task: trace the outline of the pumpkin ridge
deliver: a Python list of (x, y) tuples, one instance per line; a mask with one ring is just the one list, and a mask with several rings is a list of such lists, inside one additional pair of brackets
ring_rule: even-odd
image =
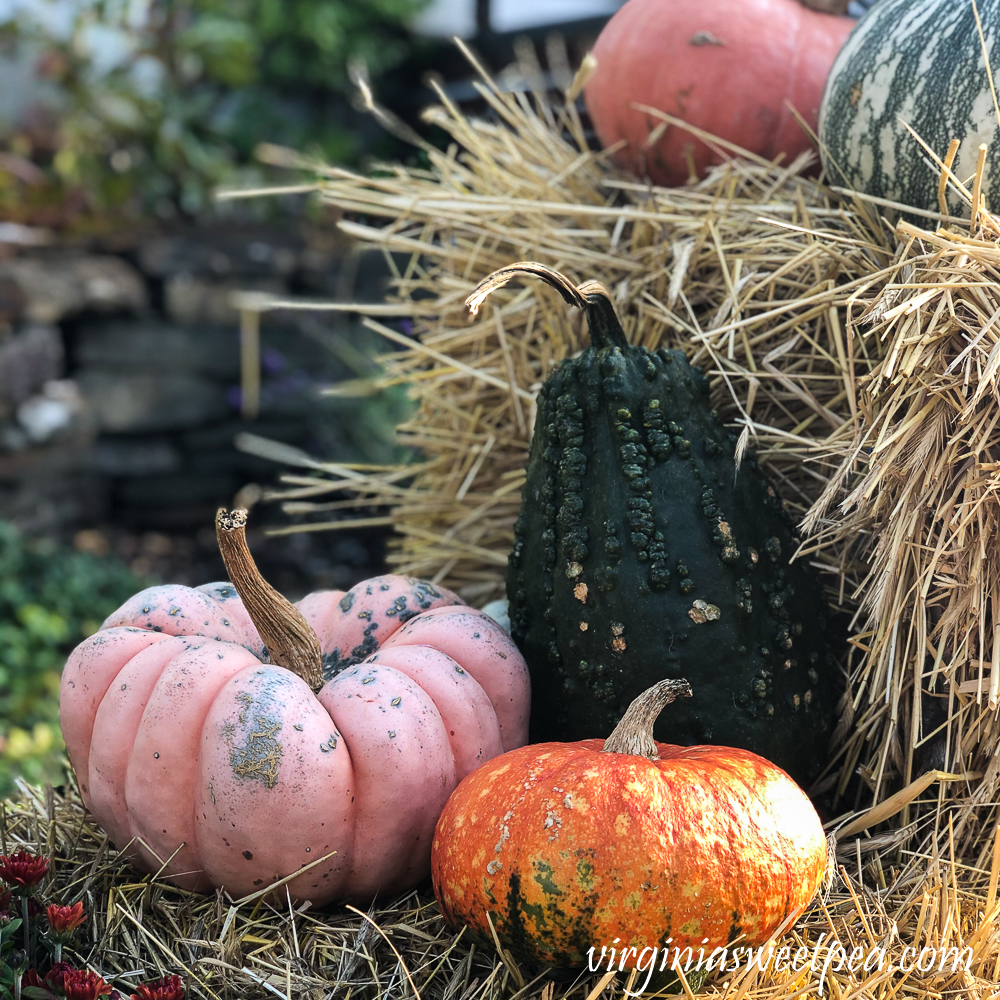
[(222, 620), (227, 621), (239, 632), (243, 634), (243, 641), (239, 643), (263, 662), (267, 655), (266, 648), (254, 624), (248, 615), (236, 588), (229, 580), (200, 585), (193, 590), (206, 594), (212, 602), (216, 604), (227, 617)]
[[(316, 902), (340, 894), (353, 856), (353, 838), (344, 838), (344, 826), (354, 822), (348, 797), (356, 788), (353, 763), (342, 735), (324, 707), (312, 695), (305, 680), (276, 665), (240, 669), (212, 703), (202, 737), (199, 790), (194, 797), (198, 850), (211, 884), (225, 886), (232, 896), (248, 894), (275, 880), (295, 875), (297, 869), (335, 850), (322, 867), (289, 882), (293, 895), (298, 895), (298, 879), (314, 880)], [(256, 814), (262, 822), (254, 830), (231, 826), (230, 818), (244, 811)], [(308, 796), (308, 801), (300, 804), (294, 826), (287, 827), (285, 813), (289, 797)], [(326, 752), (308, 753), (319, 744), (326, 744)]]
[[(340, 674), (319, 692), (318, 699), (343, 737), (352, 763), (355, 793), (352, 862), (345, 874), (344, 894), (354, 899), (379, 893), (384, 884), (404, 879), (413, 868), (422, 866), (424, 853), (429, 857), (434, 825), (451, 790), (457, 785), (450, 742), (444, 723), (429, 694), (405, 674), (387, 665), (364, 662)], [(383, 844), (383, 857), (375, 864), (377, 838), (388, 810), (396, 818), (395, 829), (409, 828), (417, 837), (407, 852), (390, 843)], [(420, 754), (399, 757), (396, 770), (389, 766), (396, 746), (415, 742)], [(394, 690), (407, 704), (394, 723), (387, 711), (402, 709), (404, 705), (392, 706)], [(400, 814), (399, 801), (407, 801), (410, 808)], [(413, 711), (414, 703), (423, 707), (421, 716)], [(377, 728), (382, 733), (379, 743), (373, 737)], [(364, 711), (369, 721), (366, 727), (362, 722)], [(375, 808), (381, 799), (387, 808)], [(440, 774), (430, 772), (441, 766)]]
[(320, 652), (324, 681), (328, 682), (344, 670), (363, 662), (383, 646), (410, 622), (428, 611), (453, 606), (464, 607), (464, 603), (451, 591), (420, 579), (393, 574), (387, 574), (359, 583), (336, 599), (337, 591), (326, 592), (324, 601), (319, 595), (309, 595), (306, 618), (321, 639)]
[(496, 716), (503, 750), (510, 750), (525, 744), (528, 739), (528, 715), (530, 710), (531, 692), (528, 674), (521, 654), (510, 635), (490, 617), (479, 610), (464, 605), (435, 607), (409, 621), (383, 642), (380, 651), (392, 648), (405, 648), (410, 645), (429, 645), (451, 656), (486, 692)]
[[(135, 852), (145, 858), (146, 848), (138, 841), (143, 840), (155, 854), (146, 864), (159, 860), (156, 868), (173, 855), (167, 874), (186, 873), (176, 882), (190, 889), (208, 884), (197, 860), (197, 826), (195, 801), (184, 793), (196, 785), (200, 776), (199, 751), (210, 707), (223, 688), (243, 669), (261, 667), (260, 661), (241, 645), (207, 639), (185, 651), (182, 664), (180, 655), (167, 664), (150, 693), (127, 766), (123, 789)], [(186, 685), (186, 677), (175, 680), (170, 670), (189, 675), (193, 656), (208, 661), (201, 677), (193, 681), (174, 706), (168, 704), (177, 687)], [(253, 662), (240, 664), (242, 657), (252, 658)], [(216, 658), (221, 651), (225, 658), (220, 662)], [(217, 650), (216, 645), (225, 645), (229, 649)], [(153, 771), (160, 771), (154, 783)]]
[[(90, 793), (86, 803), (115, 846), (124, 846), (132, 837), (125, 832), (130, 830), (127, 801), (124, 795), (124, 779), (149, 697), (167, 666), (178, 657), (186, 655), (190, 645), (184, 643), (184, 637), (166, 635), (162, 641), (152, 644), (128, 660), (117, 673), (99, 703), (89, 744), (88, 771)], [(136, 684), (148, 687), (140, 711), (135, 713)], [(106, 749), (110, 751), (110, 760), (102, 760), (101, 740), (107, 728)], [(112, 793), (117, 789), (121, 789), (120, 813)], [(165, 645), (167, 654), (157, 666), (148, 663), (164, 652)], [(112, 814), (113, 823), (107, 821), (105, 809)], [(120, 696), (108, 701), (109, 695)], [(104, 801), (106, 794), (112, 801)], [(124, 709), (126, 721), (121, 717)], [(128, 729), (128, 722), (135, 723)]]
[[(591, 892), (580, 905), (572, 906), (569, 899), (563, 901), (567, 880), (565, 871), (550, 866), (544, 870), (538, 869), (538, 859), (522, 848), (522, 840), (530, 844), (533, 840), (529, 825), (539, 822), (541, 809), (537, 802), (526, 800), (538, 782), (538, 770), (544, 766), (545, 784), (552, 789), (552, 808), (548, 811), (545, 822), (551, 822), (554, 838), (561, 829), (554, 817), (567, 814), (573, 802), (565, 797), (563, 789), (578, 784), (580, 771), (586, 769), (589, 750), (578, 745), (538, 744), (515, 751), (520, 759), (511, 762), (515, 771), (521, 771), (520, 758), (528, 764), (524, 792), (514, 801), (507, 801), (494, 850), (496, 862), (506, 869), (506, 921), (496, 930), (510, 935), (510, 949), (521, 961), (534, 962), (539, 960), (558, 965), (576, 965), (587, 950), (578, 946), (589, 941), (589, 922), (596, 911), (597, 895)], [(542, 887), (543, 901), (530, 902), (528, 895), (535, 884)], [(480, 935), (488, 941), (490, 934), (484, 917)], [(577, 869), (581, 861), (580, 848), (576, 848), (573, 869)], [(539, 939), (546, 940), (546, 951), (538, 952)], [(596, 858), (597, 846), (588, 849), (592, 860)], [(499, 815), (502, 806), (498, 798), (495, 811)], [(528, 921), (534, 925), (534, 933), (529, 932)]]
[[(724, 772), (746, 789), (747, 793), (755, 799), (763, 816), (770, 816), (771, 808), (756, 786), (748, 782), (746, 775), (717, 753), (713, 754), (710, 768), (698, 757), (679, 755), (671, 760), (680, 760), (687, 764), (695, 765), (695, 769), (701, 771), (702, 780), (708, 779), (711, 783), (715, 784), (713, 772)], [(787, 917), (790, 911), (795, 888), (797, 884), (790, 859), (786, 854), (782, 853), (775, 858), (784, 867), (785, 887), (782, 924)], [(774, 833), (777, 840), (783, 842), (787, 841), (783, 827), (779, 822), (774, 822)], [(756, 760), (745, 761), (754, 767), (755, 776), (760, 776), (761, 770)], [(710, 747), (711, 752), (725, 748)], [(683, 749), (694, 750), (699, 748), (693, 747)], [(748, 757), (756, 757), (744, 751)], [(769, 768), (776, 766), (767, 762)]]
[[(61, 683), (60, 706), (61, 724), (69, 758), (77, 774), (84, 802), (88, 805), (89, 785), (89, 754), (96, 712), (118, 674), (127, 662), (140, 652), (169, 637), (132, 626), (116, 626), (106, 630), (102, 629), (79, 644), (70, 655), (64, 668)], [(89, 691), (94, 679), (87, 667), (110, 646), (117, 647), (111, 654), (112, 665), (122, 656), (121, 662), (102, 673), (99, 693)], [(133, 645), (139, 647), (131, 652)], [(63, 711), (72, 706), (72, 711)]]
[(100, 630), (126, 625), (170, 636), (208, 639), (241, 645), (256, 656), (260, 654), (240, 642), (241, 630), (227, 619), (222, 604), (203, 591), (177, 584), (165, 584), (149, 587), (136, 594), (105, 619)]
[[(456, 780), (460, 781), (479, 764), (503, 752), (499, 738), (491, 746), (486, 733), (499, 730), (499, 722), (489, 697), (476, 678), (447, 653), (430, 645), (408, 644), (404, 646), (389, 646), (372, 655), (367, 662), (383, 664), (408, 677), (427, 694), (438, 713), (448, 738), (456, 769)], [(476, 759), (471, 760), (462, 744), (468, 740), (474, 727), (478, 731)], [(457, 699), (445, 686), (448, 680), (461, 683), (464, 688)], [(413, 662), (414, 657), (429, 659), (432, 665), (436, 659), (441, 669)], [(471, 720), (460, 715), (463, 708), (467, 708), (473, 716)]]

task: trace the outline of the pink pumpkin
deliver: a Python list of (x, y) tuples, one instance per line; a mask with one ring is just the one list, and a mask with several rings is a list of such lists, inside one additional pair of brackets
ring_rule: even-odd
[(234, 512), (235, 528), (220, 531), (220, 542), (243, 547), (243, 567), (226, 562), (236, 584), (153, 587), (133, 597), (72, 653), (63, 674), (60, 711), (64, 737), (85, 803), (113, 841), (138, 866), (195, 891), (223, 886), (233, 898), (252, 893), (312, 865), (288, 884), (293, 898), (321, 903), (342, 899), (368, 900), (410, 888), (428, 874), (433, 826), (456, 783), (484, 761), (527, 742), (529, 687), (526, 666), (512, 641), (494, 621), (442, 587), (400, 576), (375, 577), (346, 592), (311, 593), (294, 609), (263, 582), (246, 553), (240, 512)]

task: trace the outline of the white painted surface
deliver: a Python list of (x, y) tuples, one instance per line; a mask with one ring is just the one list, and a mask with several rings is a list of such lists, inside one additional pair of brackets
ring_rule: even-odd
[(449, 37), (456, 35), (466, 38), (475, 34), (476, 29), (474, 0), (433, 0), (418, 16), (414, 23), (414, 29), (419, 33), (432, 36)]
[[(490, 0), (491, 29), (498, 32), (509, 32), (592, 17), (609, 16), (619, 8), (624, 0)], [(476, 33), (475, 0), (433, 0), (416, 19), (413, 26), (419, 33), (435, 36), (453, 36), (470, 37)]]
[(506, 32), (600, 16), (611, 16), (622, 4), (613, 0), (491, 0), (491, 26), (494, 31)]

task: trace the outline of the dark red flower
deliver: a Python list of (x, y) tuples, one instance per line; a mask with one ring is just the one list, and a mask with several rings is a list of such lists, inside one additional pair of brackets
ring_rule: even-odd
[(86, 920), (82, 901), (70, 906), (62, 906), (55, 904), (49, 904), (46, 908), (46, 914), (53, 937), (67, 942), (75, 929)]
[(66, 976), (71, 973), (77, 971), (71, 964), (64, 962), (58, 962), (48, 971), (44, 977), (44, 985), (54, 992), (61, 992), (63, 989), (63, 984)]
[(139, 985), (139, 993), (131, 995), (131, 1000), (183, 1000), (185, 994), (180, 976), (175, 974), (157, 980)]
[(0, 892), (0, 913), (6, 912), (10, 910), (12, 903), (12, 893), (9, 891)]
[(30, 969), (22, 975), (21, 982), (22, 989), (26, 987), (32, 987), (45, 988), (45, 984), (36, 969)]
[(0, 878), (15, 891), (19, 890), (23, 892), (31, 889), (39, 883), (48, 871), (49, 863), (47, 859), (29, 853), (25, 851), (20, 851), (12, 855), (0, 855)]
[(101, 977), (90, 970), (72, 970), (64, 975), (62, 982), (62, 989), (67, 1000), (96, 1000), (99, 996), (111, 995), (112, 987)]

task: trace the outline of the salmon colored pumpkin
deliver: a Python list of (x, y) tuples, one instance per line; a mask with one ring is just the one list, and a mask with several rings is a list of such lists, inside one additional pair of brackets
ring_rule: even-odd
[(529, 745), (492, 760), (466, 778), (451, 797), (436, 827), (432, 857), (432, 879), (441, 910), (452, 925), (465, 925), (486, 942), (493, 940), (490, 922), (501, 945), (521, 960), (571, 968), (588, 964), (588, 949), (595, 948), (592, 969), (601, 961), (602, 949), (614, 947), (625, 968), (635, 968), (645, 948), (710, 952), (738, 938), (740, 946), (760, 945), (798, 916), (814, 896), (826, 869), (827, 847), (821, 823), (808, 798), (781, 769), (749, 751), (713, 746), (680, 747), (652, 742), (652, 725), (665, 703), (692, 692), (685, 680), (666, 680), (636, 698), (609, 740)]
[(629, 0), (606, 24), (592, 51), (597, 64), (586, 86), (585, 99), (598, 138), (605, 147), (626, 141), (616, 158), (624, 166), (660, 184), (679, 185), (725, 158), (690, 132), (673, 123), (648, 149), (649, 136), (662, 125), (662, 119), (633, 105), (656, 109), (769, 160), (783, 153), (786, 164), (813, 145), (787, 105), (791, 104), (815, 130), (826, 78), (836, 56), (855, 22), (849, 18), (808, 9), (797, 0)]
[(63, 673), (60, 712), (64, 737), (85, 803), (113, 841), (139, 867), (196, 891), (222, 886), (234, 897), (249, 894), (308, 867), (288, 884), (293, 897), (320, 903), (343, 899), (365, 900), (410, 888), (427, 875), (433, 827), (450, 792), (476, 765), (527, 740), (529, 692), (526, 664), (498, 624), (441, 587), (397, 575), (373, 578), (346, 592), (312, 593), (295, 608), (263, 582), (245, 546), (245, 512), (220, 513), (217, 529), (232, 584), (153, 587), (133, 597), (72, 653)]

